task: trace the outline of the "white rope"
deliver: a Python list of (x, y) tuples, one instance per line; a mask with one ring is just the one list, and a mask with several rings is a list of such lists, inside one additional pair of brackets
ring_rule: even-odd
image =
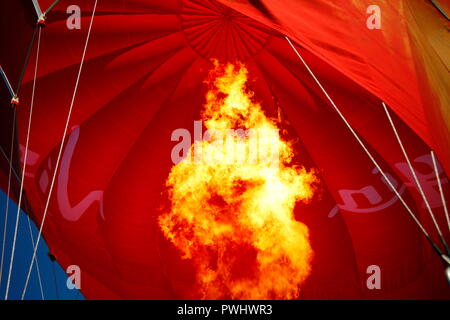
[(445, 198), (444, 195), (441, 182), (440, 177), (437, 166), (437, 163), (434, 152), (432, 151), (431, 150), (431, 155), (435, 172), (438, 183), (441, 199), (443, 206), (447, 222), (449, 231), (450, 231), (450, 220), (448, 211)]
[(388, 109), (384, 102), (382, 102), (383, 107), (388, 118), (390, 124), (393, 130), (399, 145), (404, 156), (407, 162), (409, 168), (412, 174), (417, 187), (421, 196), (432, 219), (434, 225), (438, 233), (439, 237), (447, 252), (449, 254), (448, 246), (442, 233), (438, 223), (437, 222), (428, 200), (417, 177), (416, 173), (411, 163), (408, 155), (401, 139), (394, 123), (391, 117)]
[[(4, 254), (6, 239), (7, 221), (9, 201), (12, 201), (9, 199), (9, 195), (7, 195), (6, 200), (5, 226), (4, 231), (3, 238), (2, 255), (2, 259), (0, 269), (0, 284), (1, 286), (2, 270), (3, 264)], [(40, 268), (39, 265), (38, 260), (36, 260), (36, 264), (38, 275), (39, 285), (41, 293), (41, 296), (42, 300), (45, 300), (41, 278)], [(33, 249), (34, 247), (34, 237), (32, 231), (30, 219), (30, 218), (27, 214), (28, 226), (29, 226), (30, 238)], [(12, 172), (12, 163), (10, 160), (3, 151), (1, 148), (0, 150), (11, 167), (10, 169)], [(15, 174), (17, 181), (20, 181), (19, 175)], [(15, 114), (13, 117), (13, 124), (15, 121)], [(12, 133), (14, 135), (15, 130), (13, 130)], [(10, 183), (10, 179), (9, 182), (7, 183)]]
[(63, 148), (66, 137), (71, 116), (78, 87), (81, 74), (86, 54), (91, 32), (96, 10), (98, 0), (95, 0), (90, 23), (85, 44), (80, 65), (79, 68), (74, 90), (67, 117), (63, 134), (58, 154), (54, 172), (52, 178), (43, 214), (42, 220), (40, 226), (38, 235), (35, 246), (33, 252), (33, 257), (30, 264), (27, 275), (25, 285), (23, 290), (21, 299), (24, 299), (33, 265), (34, 259), (36, 255), (38, 246), (40, 241), (51, 197), (56, 177)]
[(46, 15), (61, 1), (59, 0), (55, 0), (47, 9), (43, 14)]
[(10, 198), (11, 185), (12, 171), (12, 160), (14, 152), (14, 144), (15, 130), (16, 114), (16, 110), (14, 105), (13, 107), (13, 121), (11, 141), (10, 158), (8, 159), (9, 165), (8, 181), (6, 199), (5, 217), (4, 222), (3, 238), (2, 247), (0, 267), (0, 284), (1, 286), (3, 275), (4, 257), (6, 242), (7, 227), (9, 210)]
[[(5, 223), (3, 238), (2, 252), (1, 256), (0, 273), (0, 285), (1, 287), (2, 273), (4, 259), (4, 255), (6, 240), (7, 222), (9, 202), (10, 201), (9, 196), (9, 189), (6, 198), (6, 207), (5, 218), (4, 225)], [(41, 278), (40, 268), (39, 265), (38, 260), (36, 260), (37, 271), (42, 300), (45, 300)], [(12, 163), (1, 148), (1, 151), (8, 163), (10, 167), (10, 171), (8, 179), (8, 190), (9, 188), (12, 176)], [(33, 249), (34, 247), (34, 238), (31, 226), (30, 217), (27, 215), (28, 224), (30, 233), (30, 238)], [(21, 181), (19, 177), (15, 172), (15, 176), (17, 181)], [(14, 137), (15, 131), (15, 126), (13, 126), (12, 137)], [(12, 123), (15, 123), (15, 113), (14, 111), (13, 119)], [(12, 145), (13, 147), (14, 139), (11, 140)], [(11, 159), (13, 154), (11, 153)]]
[[(16, 131), (15, 133), (16, 113), (16, 105), (11, 104), (13, 112), (11, 139), (10, 148), (10, 157), (8, 158), (5, 153), (5, 158), (8, 162), (9, 167), (6, 200), (4, 225), (2, 247), (0, 263), (0, 286), (1, 286), (3, 275), (4, 257), (6, 242), (7, 227), (9, 210), (11, 185), (12, 171), (13, 165), (12, 160), (14, 153), (14, 142)], [(0, 65), (0, 73), (10, 94), (13, 100), (16, 95), (6, 74)]]
[[(39, 264), (37, 257), (36, 258), (36, 268), (38, 277), (38, 281), (41, 295), (42, 300), (46, 300), (45, 299), (42, 282), (41, 277), (40, 269)], [(31, 223), (29, 215), (27, 215), (27, 219), (30, 236), (32, 247), (34, 248), (35, 243), (34, 240), (34, 235), (33, 235)]]
[(6, 86), (11, 96), (11, 98), (14, 98), (16, 95), (6, 74), (1, 66), (0, 67), (0, 75), (1, 75), (3, 80), (4, 80)]
[(32, 0), (35, 10), (36, 13), (38, 18), (40, 18), (42, 15), (43, 14), (40, 6), (38, 1), (36, 0)]
[(383, 171), (378, 163), (372, 155), (358, 135), (329, 95), (315, 75), (306, 62), (300, 54), (287, 36), (286, 35), (286, 39), (301, 61), (315, 81), (327, 98), (333, 107), (350, 131), (367, 155), (372, 162), (381, 174), (386, 182), (401, 202), (411, 217), (431, 244), (440, 256), (442, 256), (442, 253), (438, 246), (435, 244), (423, 226), (414, 214), (408, 205), (394, 186), (390, 180)]
[(20, 183), (19, 195), (14, 232), (12, 248), (10, 263), (7, 282), (6, 288), (5, 299), (6, 301), (8, 298), (9, 290), (15, 251), (17, 236), (19, 221), (20, 217), (21, 205), (23, 195), (24, 179), (25, 175), (28, 156), (28, 150), (32, 118), (34, 102), (35, 94), (35, 90), (37, 75), (37, 71), (39, 59), (40, 46), (41, 34), (41, 28), (39, 28), (38, 34), (38, 38), (36, 54), (36, 59), (34, 71), (34, 76), (32, 90), (30, 109), (26, 139), (25, 150), (23, 164), (22, 173)]

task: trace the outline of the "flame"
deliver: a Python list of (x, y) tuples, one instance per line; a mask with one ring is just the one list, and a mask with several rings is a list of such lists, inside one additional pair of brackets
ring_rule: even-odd
[[(258, 103), (254, 102), (253, 95), (246, 87), (248, 72), (244, 65), (220, 65), (215, 61), (215, 68), (210, 72), (209, 89), (206, 95), (206, 102), (202, 116), (207, 132), (214, 132), (208, 137), (193, 144), (186, 159), (173, 166), (166, 182), (171, 205), (170, 210), (159, 217), (159, 225), (164, 234), (181, 253), (184, 259), (190, 259), (195, 267), (199, 294), (205, 299), (292, 299), (298, 296), (300, 286), (311, 272), (312, 250), (309, 241), (308, 228), (294, 218), (294, 207), (297, 201), (308, 201), (313, 195), (316, 178), (314, 173), (292, 164), (293, 150), (290, 143), (279, 138), (276, 122), (267, 117)], [(226, 135), (235, 128), (241, 128), (255, 134)], [(253, 149), (257, 145), (258, 153)]]

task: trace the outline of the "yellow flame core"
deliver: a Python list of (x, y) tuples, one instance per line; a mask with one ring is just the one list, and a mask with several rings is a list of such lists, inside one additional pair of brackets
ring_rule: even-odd
[[(159, 216), (159, 225), (164, 234), (182, 254), (183, 258), (190, 259), (195, 267), (199, 294), (205, 299), (292, 299), (298, 296), (300, 286), (311, 271), (312, 250), (309, 241), (308, 228), (294, 218), (294, 206), (297, 201), (308, 201), (314, 193), (315, 174), (292, 164), (293, 151), (290, 143), (280, 139), (276, 123), (265, 115), (259, 104), (253, 101), (253, 94), (247, 90), (246, 85), (248, 72), (244, 65), (221, 65), (215, 62), (215, 68), (211, 73), (205, 107), (202, 116), (206, 129), (221, 132), (238, 128), (256, 130), (258, 153), (251, 149), (255, 145), (250, 136), (235, 136), (224, 144), (221, 136), (217, 134), (192, 144), (188, 158), (173, 166), (166, 182), (171, 204), (170, 211)], [(200, 154), (202, 161), (189, 161), (195, 153)], [(269, 149), (276, 152), (278, 159), (273, 159), (274, 152), (264, 152)], [(232, 148), (233, 154), (230, 160), (229, 152)]]

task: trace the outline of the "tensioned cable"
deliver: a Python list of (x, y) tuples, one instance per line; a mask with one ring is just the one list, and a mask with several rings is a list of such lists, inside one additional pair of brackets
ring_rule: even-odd
[(25, 73), (31, 54), (36, 38), (37, 32), (38, 34), (38, 29), (40, 29), (38, 25), (36, 25), (32, 35), (32, 38), (28, 47), (27, 52), (25, 59), (17, 85), (17, 88), (15, 94), (16, 97), (19, 96), (19, 91), (20, 93), (21, 86)]
[[(6, 153), (2, 147), (0, 145), (0, 152), (5, 160), (7, 161), (8, 165), (11, 165), (12, 163), (6, 154)], [(16, 178), (17, 181), (20, 181), (20, 178), (17, 172), (14, 168), (13, 166), (12, 169), (11, 167), (12, 172)]]
[(5, 83), (6, 86), (11, 96), (11, 98), (13, 98), (17, 95), (16, 94), (13, 89), (11, 84), (2, 67), (0, 65), (0, 74)]
[[(18, 183), (20, 183), (20, 178), (18, 174), (14, 168), (13, 169), (12, 163), (4, 151), (0, 146), (0, 152), (8, 163), (8, 164)], [(43, 300), (45, 300), (45, 296), (43, 292), (43, 288), (41, 278), (41, 274), (38, 259), (36, 259), (36, 264), (38, 275), (39, 284), (41, 291), (41, 296)], [(6, 227), (5, 227), (3, 236), (2, 255), (2, 262), (0, 266), (0, 285), (1, 283), (2, 267), (3, 263), (4, 253), (6, 241)], [(27, 215), (30, 234), (31, 242), (34, 249), (34, 237), (32, 231), (30, 219), (28, 215)], [(7, 226), (7, 213), (6, 211), (5, 218), (5, 226)], [(6, 206), (9, 206), (9, 202), (10, 200), (8, 196)], [(25, 195), (25, 204), (28, 201)], [(29, 209), (26, 209), (26, 212), (29, 213)], [(14, 119), (13, 117), (13, 121), (14, 123)], [(14, 131), (13, 134), (14, 136)]]
[[(4, 257), (6, 241), (6, 236), (7, 226), (9, 211), (9, 203), (11, 188), (11, 179), (13, 171), (19, 181), (20, 178), (17, 173), (13, 167), (12, 161), (14, 153), (14, 142), (16, 134), (16, 105), (12, 102), (13, 113), (11, 138), (10, 151), (10, 155), (9, 159), (1, 148), (1, 150), (3, 155), (7, 161), (9, 165), (8, 179), (7, 190), (7, 199), (5, 211), (4, 229), (2, 247), (0, 266), (0, 284), (1, 284), (3, 276)], [(19, 84), (16, 92), (15, 93), (10, 82), (4, 71), (0, 65), (0, 73), (3, 79), (12, 98), (17, 98), (21, 80), (19, 80)], [(34, 43), (35, 42), (36, 30), (34, 30), (32, 38), (29, 45), (23, 68), (21, 74), (20, 79), (22, 78)]]
[(444, 247), (448, 255), (450, 255), (450, 251), (446, 241), (438, 224), (435, 217), (428, 200), (417, 177), (416, 173), (412, 165), (408, 155), (401, 139), (387, 107), (383, 101), (382, 103), (383, 107), (397, 140), (403, 154), (407, 162), (409, 168), (412, 174), (417, 187), (420, 193), (435, 227), (438, 233), (440, 240)]
[[(17, 88), (15, 94), (10, 83), (4, 72), (1, 68), (0, 72), (6, 83), (12, 97), (18, 97), (22, 82), (31, 54), (36, 38), (37, 33), (40, 28), (37, 24), (33, 32), (31, 40), (28, 47), (25, 59), (18, 82)], [(11, 154), (10, 160), (8, 160), (9, 164), (8, 184), (7, 199), (9, 199), (10, 191), (11, 171), (15, 171), (14, 172), (17, 178), (20, 182), (20, 178), (17, 172), (13, 169), (12, 164), (13, 150), (15, 131), (15, 125), (13, 125), (12, 131)], [(7, 219), (8, 217), (9, 201), (7, 201), (6, 208), (5, 221), (5, 225), (3, 239), (1, 259), (0, 268), (0, 285), (2, 281), (2, 275), (4, 259), (4, 255), (6, 239)], [(45, 17), (56, 5), (60, 0), (57, 0), (52, 3), (44, 13), (43, 13), (37, 0), (32, 0), (38, 18)], [(41, 293), (41, 297), (45, 299), (43, 292), (39, 264), (36, 259), (36, 265)], [(34, 248), (34, 241), (31, 229), (30, 221), (28, 216), (28, 223), (29, 223), (31, 239), (33, 248)], [(13, 124), (15, 121), (16, 111), (14, 109), (14, 113)], [(5, 153), (4, 155), (6, 159), (8, 159)]]
[(46, 15), (61, 1), (59, 0), (55, 0), (48, 8), (43, 14)]
[(436, 0), (430, 0), (430, 1), (433, 5), (446, 19), (450, 21), (450, 18), (449, 17), (444, 10), (439, 4)]
[(28, 271), (26, 280), (21, 299), (23, 299), (27, 289), (30, 276), (39, 243), (41, 238), (42, 232), (51, 198), (52, 192), (54, 186), (57, 173), (62, 152), (64, 145), (72, 112), (78, 87), (81, 74), (83, 67), (91, 32), (96, 10), (98, 0), (95, 0), (90, 23), (85, 44), (82, 56), (72, 97), (67, 117), (63, 134), (57, 158), (54, 171), (47, 198), (40, 227), (35, 246), (33, 252), (33, 257), (30, 264)]
[(42, 15), (42, 11), (40, 7), (39, 2), (36, 0), (32, 0), (36, 13), (38, 17), (38, 18)]
[(383, 171), (378, 163), (367, 148), (363, 142), (332, 99), (322, 85), (308, 65), (287, 36), (284, 36), (290, 45), (310, 74), (322, 91), (333, 107), (350, 131), (362, 148), (372, 162), (378, 170), (384, 179), (391, 189), (401, 202), (409, 214), (431, 245), (436, 252), (442, 259), (443, 254), (441, 250), (432, 239), (421, 223), (414, 214), (406, 202)]
[(38, 1), (36, 0), (32, 0), (35, 8), (36, 13), (39, 19), (41, 18), (45, 19), (46, 15), (61, 1), (59, 0), (55, 0), (43, 13), (42, 11)]
[(4, 223), (3, 238), (1, 257), (0, 266), (0, 284), (1, 284), (3, 276), (4, 255), (5, 251), (6, 239), (7, 228), (9, 209), (11, 185), (11, 180), (13, 168), (12, 160), (14, 153), (14, 145), (15, 129), (16, 109), (13, 103), (13, 125), (11, 138), (10, 151), (10, 158), (8, 159), (9, 165), (8, 181), (7, 188), (5, 215)]
[[(0, 73), (2, 76), (13, 99), (14, 98), (18, 97), (25, 71), (28, 64), (35, 41), (38, 30), (36, 29), (40, 29), (37, 24), (33, 31), (32, 37), (28, 47), (24, 62), (19, 78), (16, 91), (15, 93), (10, 83), (3, 70), (0, 65)], [(16, 176), (17, 180), (20, 181), (20, 177), (14, 169), (12, 164), (14, 145), (16, 114), (16, 110), (14, 104), (13, 106), (14, 110), (13, 115), (13, 123), (12, 130), (11, 147), (10, 158), (7, 157), (2, 148), (1, 152), (9, 164), (8, 184), (7, 191), (7, 199), (9, 199), (10, 194), (11, 172), (13, 171)], [(6, 206), (5, 219), (5, 223), (2, 247), (1, 261), (0, 266), (0, 285), (2, 281), (2, 276), (4, 260), (4, 255), (6, 239), (7, 221), (8, 217), (9, 205), (9, 201), (7, 201)], [(33, 4), (38, 18), (40, 18), (43, 14), (40, 8), (39, 4), (37, 0), (33, 0)], [(44, 297), (42, 291), (41, 279), (38, 263), (36, 260), (38, 274), (41, 290), (42, 297)], [(44, 16), (60, 1), (57, 0), (46, 10)], [(34, 241), (31, 233), (32, 243), (34, 248)]]
[(435, 173), (438, 183), (441, 199), (443, 205), (444, 211), (446, 218), (448, 226), (449, 232), (450, 230), (450, 220), (448, 211), (445, 198), (444, 195), (441, 182), (440, 177), (437, 166), (437, 163), (434, 152), (432, 151), (431, 150), (431, 155), (433, 163)]
[[(40, 269), (38, 259), (36, 259), (36, 268), (38, 277), (38, 281), (41, 295), (42, 300), (45, 300), (44, 292), (41, 278)], [(31, 240), (32, 246), (34, 249), (34, 243), (35, 245), (34, 239), (34, 235), (33, 235), (31, 223), (29, 215), (26, 215), (27, 217), (28, 226)]]
[[(13, 169), (12, 160), (14, 153), (15, 124), (16, 120), (16, 107), (14, 103), (10, 103), (13, 110), (13, 123), (11, 135), (10, 152), (10, 158), (8, 158), (3, 149), (4, 148), (0, 148), (2, 153), (8, 163), (9, 167), (8, 176), (7, 190), (5, 210), (5, 215), (3, 233), (3, 237), (1, 254), (0, 263), (0, 287), (2, 282), (3, 277), (3, 273), (4, 257), (6, 241), (7, 226), (9, 209), (9, 202), (11, 183), (11, 179), (13, 171), (17, 176), (17, 173)], [(9, 80), (4, 71), (0, 65), (0, 73), (12, 98), (16, 97), (16, 95)]]
[(36, 82), (37, 76), (37, 72), (39, 60), (40, 47), (41, 35), (41, 29), (39, 26), (36, 54), (36, 59), (34, 71), (34, 77), (33, 81), (30, 108), (28, 123), (24, 156), (22, 172), (20, 179), (19, 199), (18, 200), (16, 217), (12, 248), (11, 256), (8, 275), (5, 296), (5, 300), (7, 300), (9, 292), (11, 276), (14, 259), (18, 228), (20, 216), (22, 198), (23, 194), (24, 180), (26, 170), (28, 155), (28, 150), (32, 119), (34, 103)]
[[(13, 174), (18, 183), (20, 183), (20, 179), (19, 175), (14, 168), (13, 169), (12, 163), (6, 154), (1, 146), (0, 147), (0, 152), (1, 154), (8, 163)], [(34, 247), (34, 237), (31, 230), (30, 230), (30, 234), (32, 242), (32, 246)], [(39, 279), (41, 277), (39, 267), (38, 260), (35, 262), (37, 263), (38, 275)], [(4, 234), (4, 239), (3, 244), (7, 243), (6, 242), (6, 234)], [(27, 202), (26, 193), (25, 195), (24, 193), (25, 199), (25, 205)], [(29, 208), (28, 208), (24, 210), (28, 213), (30, 212)], [(0, 281), (1, 279), (1, 267), (0, 269)], [(10, 201), (10, 198), (6, 200)], [(7, 216), (5, 214), (5, 220)], [(30, 218), (28, 216), (28, 218), (30, 222)]]

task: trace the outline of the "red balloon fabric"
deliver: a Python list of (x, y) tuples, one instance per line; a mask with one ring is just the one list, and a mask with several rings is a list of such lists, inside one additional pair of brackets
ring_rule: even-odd
[[(294, 216), (308, 226), (314, 255), (311, 275), (302, 286), (299, 299), (390, 299), (449, 298), (450, 294), (441, 263), (399, 200), (349, 131), (286, 40), (284, 33), (296, 40), (295, 46), (388, 175), (390, 181), (436, 240), (431, 220), (381, 104), (383, 98), (394, 111), (392, 115), (429, 202), (441, 226), (447, 225), (428, 145), (444, 147), (447, 140), (430, 143), (433, 129), (424, 113), (420, 86), (424, 80), (410, 68), (414, 61), (393, 54), (404, 34), (397, 34), (393, 47), (387, 48), (381, 34), (371, 41), (355, 31), (324, 25), (323, 8), (335, 18), (344, 14), (346, 6), (325, 6), (325, 2), (299, 2), (287, 11), (273, 1), (262, 1), (282, 24), (276, 24), (244, 1), (186, 0), (131, 0), (123, 1), (103, 0), (98, 2), (69, 127), (43, 232), (46, 241), (62, 266), (79, 265), (82, 271), (82, 292), (89, 299), (145, 299), (198, 298), (192, 290), (196, 279), (193, 267), (161, 232), (157, 220), (167, 199), (165, 182), (172, 167), (171, 151), (176, 142), (171, 141), (172, 131), (184, 127), (193, 134), (195, 120), (199, 120), (207, 89), (205, 81), (215, 59), (222, 63), (242, 62), (249, 71), (250, 88), (268, 115), (282, 118), (283, 128), (294, 141), (297, 164), (316, 170), (320, 183), (317, 193), (309, 204), (297, 204)], [(92, 0), (62, 1), (48, 15), (47, 25), (42, 31), (25, 187), (37, 224), (41, 222), (75, 85), (94, 4)], [(36, 56), (34, 50), (24, 80), (19, 111), (19, 136), (22, 147), (25, 142)], [(66, 8), (74, 3), (82, 9), (81, 29), (68, 30)], [(373, 265), (379, 266), (382, 274), (381, 290), (372, 290), (366, 283)], [(440, 165), (438, 171), (445, 196), (450, 199), (449, 180)], [(345, 32), (353, 32), (353, 38), (345, 40), (353, 55), (348, 57), (341, 50)], [(396, 77), (382, 79), (388, 68)], [(40, 1), (42, 9), (48, 7), (53, 1)], [(389, 17), (388, 23), (395, 23), (395, 17)], [(443, 235), (450, 241), (449, 229)]]
[[(337, 4), (324, 0), (317, 1), (273, 0), (220, 0), (224, 3), (249, 16), (286, 34), (384, 101), (426, 142), (440, 155), (447, 173), (450, 169), (448, 146), (450, 142), (450, 115), (448, 109), (450, 103), (448, 74), (449, 64), (448, 35), (449, 21), (445, 14), (450, 8), (449, 0), (433, 1), (410, 1), (402, 0), (373, 2), (369, 0), (342, 1)], [(372, 27), (374, 15), (379, 18), (379, 28)], [(435, 6), (444, 11), (443, 15)]]

